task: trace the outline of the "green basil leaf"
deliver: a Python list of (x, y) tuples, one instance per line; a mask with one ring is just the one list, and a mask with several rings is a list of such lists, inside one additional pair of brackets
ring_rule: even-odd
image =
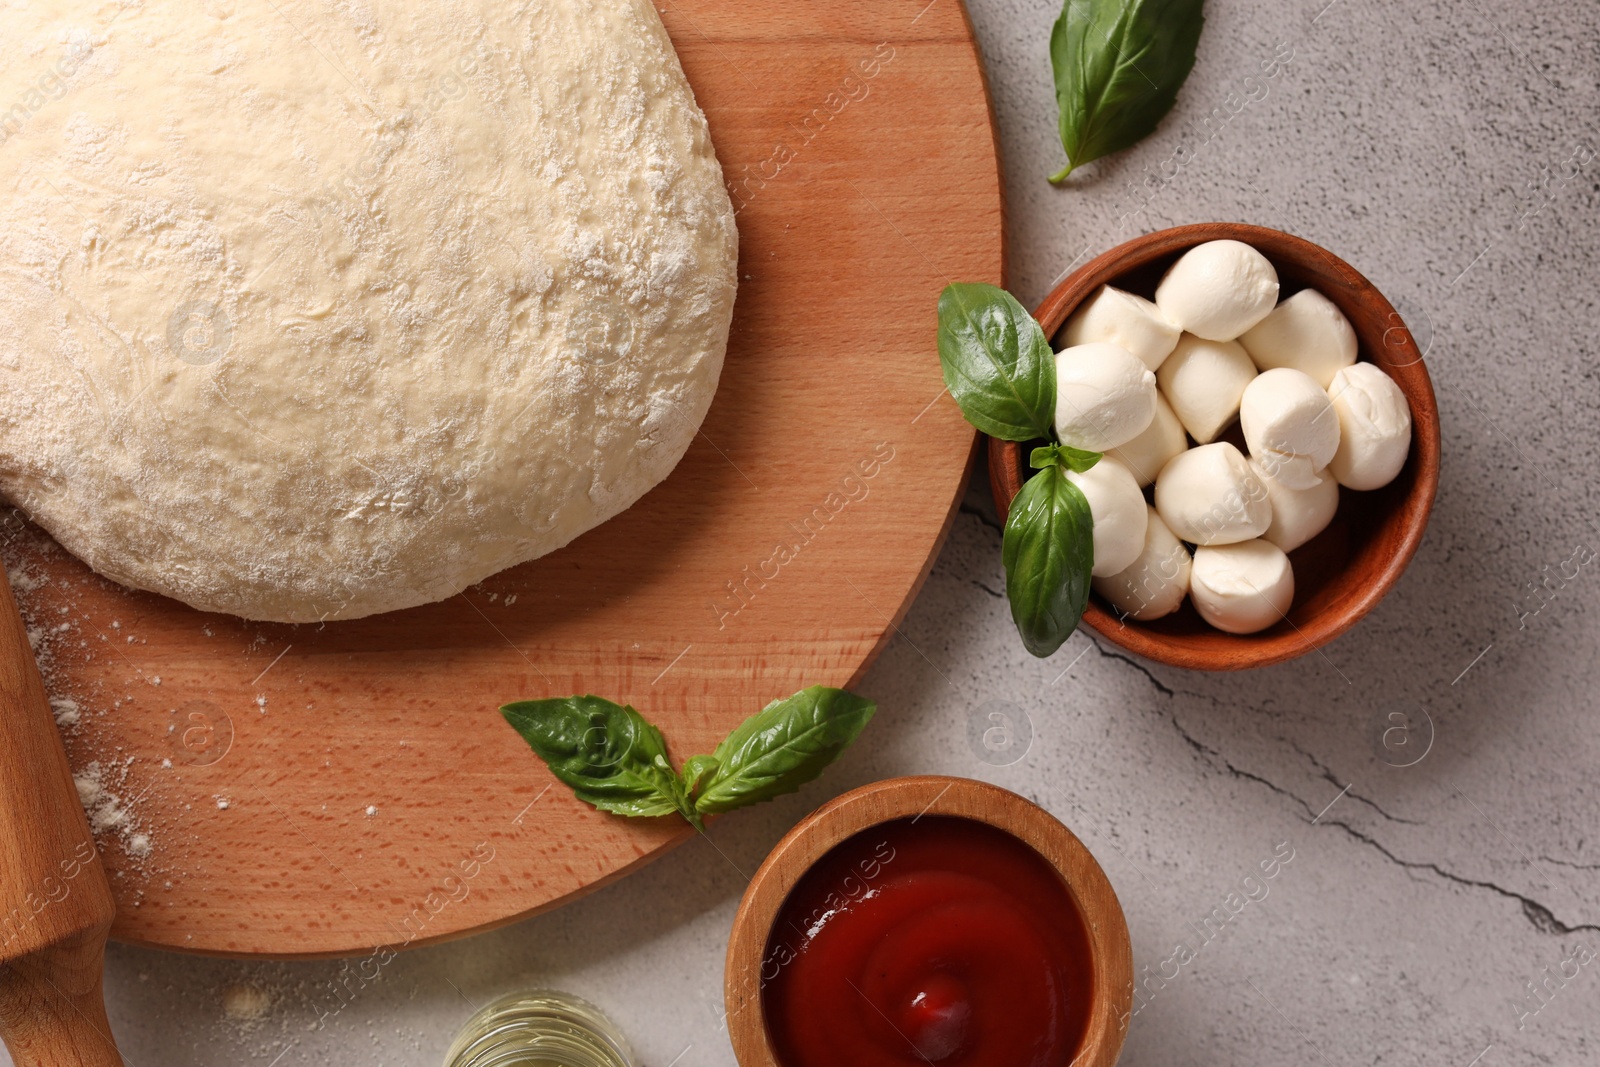
[(1028, 480), (1013, 500), (1003, 533), (1002, 557), (1006, 575), (1006, 590), (1014, 621), (1028, 651), (1041, 658), (1053, 654), (1075, 630), (1087, 603), (1093, 563), (1092, 518), (1087, 499), (1059, 465), (1050, 465)]
[(843, 690), (817, 686), (772, 703), (740, 725), (719, 745), (711, 758), (718, 764), (693, 803), (701, 814), (716, 814), (793, 791), (818, 776), (858, 735), (876, 711), (874, 703)]
[(577, 797), (602, 810), (630, 816), (658, 816), (691, 811), (678, 775), (672, 769), (661, 733), (630, 706), (621, 706), (593, 695), (518, 702), (502, 706), (501, 713), (549, 767), (555, 777), (571, 788)]
[(1035, 448), (1030, 455), (1030, 467), (1040, 469), (1054, 465), (1059, 465), (1075, 472), (1082, 473), (1088, 471), (1103, 457), (1102, 453), (1078, 449), (1068, 445), (1058, 443)]
[(690, 758), (685, 764), (682, 773), (686, 797), (691, 804), (699, 797), (714, 776), (719, 766), (719, 761), (714, 756), (703, 755)]
[(1069, 163), (1049, 180), (1059, 182), (1081, 165), (1130, 146), (1150, 133), (1171, 108), (1195, 61), (1196, 49), (1204, 21), (1202, 0), (1066, 0), (1051, 35), (1051, 54), (1059, 113), (1060, 135)]
[(945, 383), (969, 423), (992, 437), (1016, 441), (1050, 437), (1056, 401), (1054, 354), (1039, 324), (1008, 292), (989, 284), (958, 283), (945, 287), (938, 304), (938, 347)]

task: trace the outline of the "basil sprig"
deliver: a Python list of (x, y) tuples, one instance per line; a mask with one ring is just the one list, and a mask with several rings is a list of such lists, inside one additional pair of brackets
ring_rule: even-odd
[(1012, 617), (1029, 653), (1045, 658), (1055, 652), (1076, 628), (1087, 602), (1093, 565), (1092, 518), (1087, 499), (1066, 473), (1088, 471), (1102, 455), (1063, 444), (1054, 438), (1053, 424), (1056, 393), (1055, 357), (1041, 327), (1008, 292), (986, 284), (952, 284), (940, 296), (938, 346), (945, 381), (967, 421), (992, 437), (1019, 442), (1048, 441), (1030, 452), (1030, 465), (1037, 470), (1015, 497), (1003, 532), (1002, 556)]
[(718, 814), (794, 791), (818, 776), (859, 734), (877, 710), (872, 702), (844, 690), (815, 686), (774, 702), (736, 728), (711, 754), (691, 757), (680, 772), (672, 767), (661, 732), (634, 709), (595, 696), (575, 696), (509, 703), (500, 709), (503, 716), (576, 796), (601, 810), (628, 816), (662, 816), (677, 812), (702, 832), (704, 815)]
[(1083, 164), (1128, 147), (1149, 134), (1172, 107), (1194, 63), (1203, 22), (1203, 0), (1066, 0), (1051, 35), (1051, 55), (1059, 113), (1060, 135), (1069, 163), (1049, 180), (1058, 183)]
[(1079, 473), (1087, 472), (1103, 457), (1102, 453), (1084, 450), (1060, 443), (1054, 443), (1049, 445), (1034, 448), (1030, 454), (1030, 466), (1035, 469), (1043, 469), (1058, 465)]

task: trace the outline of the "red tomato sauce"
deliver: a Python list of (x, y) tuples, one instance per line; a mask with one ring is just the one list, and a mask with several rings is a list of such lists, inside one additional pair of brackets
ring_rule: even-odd
[(985, 824), (961, 818), (935, 816), (898, 820), (870, 828), (836, 846), (802, 877), (783, 904), (770, 935), (762, 971), (762, 1002), (770, 1039), (783, 1067), (896, 1067), (931, 1063), (944, 1067), (1064, 1067), (1074, 1059), (1087, 1027), (1093, 975), (1087, 931), (1057, 872), (1019, 839)]

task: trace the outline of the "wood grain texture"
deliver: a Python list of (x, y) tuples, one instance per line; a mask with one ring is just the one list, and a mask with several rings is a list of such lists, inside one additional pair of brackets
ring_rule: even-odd
[(122, 1067), (124, 1062), (118, 1050), (106, 1015), (102, 987), (106, 936), (110, 925), (109, 890), (106, 895), (108, 909), (104, 921), (93, 929), (27, 957), (0, 966), (0, 1030), (15, 1067)]
[(1133, 967), (1128, 929), (1116, 894), (1094, 857), (1071, 831), (1042, 808), (1008, 790), (970, 779), (939, 776), (911, 776), (876, 782), (839, 796), (804, 819), (772, 850), (747, 887), (734, 921), (727, 950), (724, 993), (730, 1039), (741, 1067), (781, 1067), (768, 1039), (761, 998), (763, 966), (772, 925), (794, 885), (829, 849), (866, 828), (889, 820), (926, 814), (956, 816), (986, 823), (1014, 835), (1044, 857), (1059, 873), (1089, 932), (1094, 976), (1088, 1026), (1074, 1063), (1075, 1067), (1109, 1067), (1116, 1062), (1126, 1035), (1124, 1022), (1132, 1003)]
[[(1358, 338), (1359, 359), (1377, 364), (1397, 383), (1409, 402), (1413, 423), (1411, 449), (1404, 468), (1390, 485), (1368, 493), (1341, 489), (1338, 513), (1325, 531), (1290, 554), (1295, 580), (1295, 598), (1285, 621), (1253, 635), (1232, 635), (1206, 625), (1189, 600), (1174, 614), (1149, 622), (1121, 618), (1092, 595), (1082, 620), (1107, 639), (1150, 660), (1198, 670), (1239, 670), (1279, 663), (1309, 652), (1344, 634), (1392, 589), (1422, 541), (1439, 482), (1440, 430), (1436, 401), (1423, 356), (1401, 317), (1376, 287), (1347, 263), (1311, 242), (1279, 231), (1237, 223), (1204, 223), (1173, 228), (1135, 238), (1101, 255), (1062, 281), (1034, 311), (1048, 336), (1053, 337), (1082, 300), (1104, 283), (1150, 297), (1165, 268), (1186, 249), (1209, 240), (1232, 239), (1251, 244), (1274, 263), (1285, 297), (1307, 286), (1321, 291), (1347, 316)], [(991, 485), (1002, 522), (1024, 479), (1021, 445), (989, 439), (987, 456)], [(1221, 438), (1244, 448), (1236, 428)]]
[(704, 428), (675, 474), (626, 513), (551, 556), (503, 573), (443, 604), (323, 627), (258, 624), (198, 612), (100, 580), (29, 527), (3, 551), (34, 587), (25, 607), (41, 638), (52, 693), (79, 701), (84, 721), (67, 738), (74, 763), (131, 761), (118, 788), (153, 850), (136, 858), (114, 837), (104, 842), (119, 905), (114, 938), (217, 955), (349, 955), (430, 942), (514, 920), (620, 876), (687, 834), (679, 822), (625, 820), (591, 811), (560, 788), (495, 710), (504, 701), (589, 692), (631, 702), (663, 727), (677, 758), (708, 750), (747, 713), (809, 684), (848, 685), (860, 676), (918, 588), (948, 527), (976, 442), (943, 388), (934, 346), (937, 294), (949, 279), (1002, 280), (1002, 194), (989, 107), (966, 13), (957, 0), (826, 0), (794, 5), (661, 0), (658, 6), (703, 109), (740, 214), (740, 283), (726, 368)]
[(114, 909), (108, 880), (96, 857), (90, 832), (9, 582), (0, 573), (0, 1034), (18, 1067), (118, 1067), (121, 1063), (106, 1019), (101, 990), (104, 948)]

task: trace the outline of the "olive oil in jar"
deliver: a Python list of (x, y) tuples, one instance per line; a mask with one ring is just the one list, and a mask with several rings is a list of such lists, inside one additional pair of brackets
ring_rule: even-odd
[(631, 1053), (624, 1038), (598, 1009), (579, 998), (552, 990), (507, 995), (488, 1004), (469, 1020), (445, 1057), (445, 1067), (633, 1067)]

